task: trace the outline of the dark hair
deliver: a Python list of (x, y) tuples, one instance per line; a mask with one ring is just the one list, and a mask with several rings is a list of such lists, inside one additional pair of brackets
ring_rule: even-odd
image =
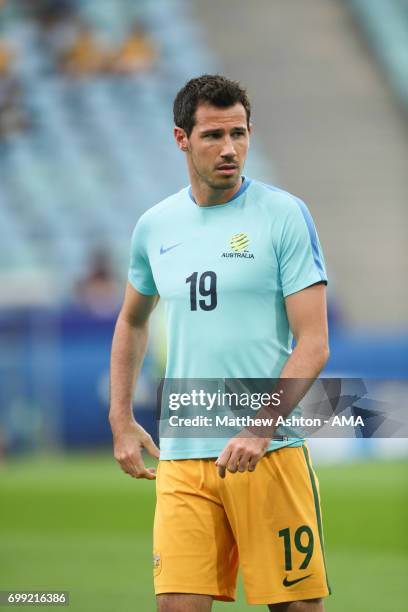
[(174, 118), (174, 122), (177, 127), (183, 128), (189, 137), (195, 124), (195, 113), (200, 103), (207, 103), (219, 108), (227, 108), (241, 102), (246, 112), (247, 124), (249, 126), (250, 120), (251, 106), (246, 91), (242, 88), (238, 82), (230, 80), (220, 75), (204, 75), (189, 80), (177, 94), (175, 98), (173, 108)]

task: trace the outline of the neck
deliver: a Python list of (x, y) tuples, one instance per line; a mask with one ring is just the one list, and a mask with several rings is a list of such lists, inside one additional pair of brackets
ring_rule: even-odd
[(191, 188), (192, 194), (197, 205), (205, 207), (220, 204), (224, 204), (230, 200), (240, 190), (243, 180), (241, 175), (234, 186), (225, 189), (213, 188), (199, 179), (199, 177), (191, 177)]

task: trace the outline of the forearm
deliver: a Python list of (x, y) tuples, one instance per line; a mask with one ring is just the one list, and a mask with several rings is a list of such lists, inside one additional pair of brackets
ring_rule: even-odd
[(326, 364), (329, 356), (329, 350), (327, 342), (324, 337), (320, 338), (301, 337), (298, 341), (290, 356), (281, 371), (280, 378), (292, 378), (315, 379)]
[(133, 325), (120, 315), (116, 324), (112, 345), (110, 375), (110, 407), (109, 418), (111, 425), (124, 424), (129, 422), (133, 419), (132, 406), (134, 387), (142, 365), (147, 346), (148, 336), (148, 324), (137, 326)]
[[(298, 341), (295, 348), (282, 369), (280, 376), (273, 390), (274, 394), (279, 393), (280, 399), (279, 406), (272, 402), (269, 406), (261, 408), (257, 413), (255, 417), (273, 417), (276, 424), (278, 417), (287, 417), (303, 398), (326, 363), (329, 355), (329, 349), (325, 338), (302, 337)], [(272, 438), (276, 430), (276, 426), (253, 428), (248, 428), (259, 435)]]
[(329, 355), (329, 350), (326, 338), (313, 337), (301, 337), (298, 341), (294, 349), (283, 368), (280, 375), (280, 379), (278, 384), (279, 388), (283, 392), (281, 395), (281, 403), (277, 410), (278, 414), (283, 417), (287, 416), (305, 395), (327, 362)]

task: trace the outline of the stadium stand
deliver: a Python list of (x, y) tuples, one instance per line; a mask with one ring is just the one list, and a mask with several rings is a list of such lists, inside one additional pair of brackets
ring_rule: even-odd
[(349, 0), (354, 13), (367, 34), (369, 40), (385, 70), (392, 85), (404, 105), (408, 111), (408, 0)]
[[(75, 80), (59, 70), (57, 58), (53, 57), (40, 30), (41, 26), (29, 15), (10, 15), (3, 28), (16, 48), (14, 72), (21, 81), (32, 122), (31, 129), (24, 133), (4, 135), (1, 142), (1, 185), (2, 251), (0, 273), (13, 274), (27, 280), (27, 268), (54, 276), (63, 265), (66, 278), (60, 298), (66, 297), (85, 268), (93, 250), (102, 244), (113, 256), (117, 269), (125, 270), (131, 229), (142, 212), (170, 192), (182, 187), (186, 182), (185, 168), (171, 139), (171, 102), (176, 89), (184, 82), (195, 62), (198, 72), (204, 67), (199, 52), (192, 49), (187, 58), (180, 50), (181, 39), (185, 43), (195, 38), (195, 33), (176, 11), (177, 3), (156, 2), (143, 6), (143, 24), (158, 51), (157, 65), (150, 70), (124, 77), (102, 72)], [(137, 22), (139, 3), (105, 1), (79, 5), (78, 18), (89, 24), (90, 31), (98, 32), (112, 48), (128, 37), (127, 24)]]

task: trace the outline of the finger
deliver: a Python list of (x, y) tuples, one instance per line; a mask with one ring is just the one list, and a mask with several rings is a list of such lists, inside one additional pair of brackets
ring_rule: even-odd
[(156, 475), (154, 471), (151, 471), (151, 469), (145, 469), (144, 472), (139, 475), (138, 478), (142, 478), (150, 480), (154, 480), (156, 479)]
[(124, 474), (129, 475), (129, 476), (134, 478), (135, 477), (131, 469), (123, 466), (121, 466), (122, 470)]
[(127, 473), (127, 461), (125, 457), (115, 457), (115, 459), (121, 469), (126, 473)]
[(124, 472), (129, 475), (133, 477), (137, 477), (136, 476), (137, 471), (129, 457), (127, 458), (119, 461), (120, 466), (123, 471)]
[(160, 458), (160, 451), (158, 447), (156, 445), (151, 437), (149, 437), (144, 443), (144, 447), (150, 455), (158, 459)]
[(240, 473), (245, 472), (248, 468), (249, 463), (251, 459), (251, 456), (249, 455), (244, 455), (240, 458), (238, 470)]
[(255, 471), (257, 465), (259, 460), (259, 458), (255, 457), (251, 457), (248, 463), (248, 471), (251, 472)]
[(243, 452), (240, 458), (238, 467), (238, 471), (242, 473), (246, 471), (248, 468), (249, 462), (250, 462), (252, 458), (252, 454), (248, 451), (244, 453)]
[(145, 465), (142, 458), (138, 455), (132, 463), (132, 473), (131, 475), (138, 479), (144, 478), (151, 480), (155, 478), (155, 474), (150, 471)]
[(226, 466), (228, 462), (231, 452), (229, 448), (227, 448), (229, 447), (225, 448), (217, 459), (215, 463), (217, 467), (219, 476), (224, 479), (226, 472)]
[(218, 473), (221, 478), (225, 478), (226, 473), (226, 469), (224, 465), (220, 464), (218, 464)]
[(140, 474), (139, 474), (138, 478), (143, 478), (147, 479), (152, 480), (156, 479), (156, 470), (153, 468), (147, 468)]
[(227, 470), (232, 473), (236, 473), (240, 464), (241, 457), (239, 452), (235, 451), (237, 452), (232, 453), (228, 462), (226, 466)]
[(118, 461), (123, 471), (127, 474), (136, 479), (144, 478), (152, 479), (156, 477), (150, 473), (146, 468), (141, 458), (129, 456)]
[(222, 451), (218, 457), (215, 462), (216, 466), (221, 465), (225, 466), (228, 461), (230, 454), (230, 450), (227, 445)]
[(216, 465), (226, 465), (232, 452), (228, 445), (223, 450), (219, 456), (216, 460)]
[(141, 470), (134, 467), (127, 472), (131, 477), (132, 477), (136, 479), (143, 479), (154, 480), (156, 477), (155, 473), (150, 471), (150, 469), (145, 468)]

